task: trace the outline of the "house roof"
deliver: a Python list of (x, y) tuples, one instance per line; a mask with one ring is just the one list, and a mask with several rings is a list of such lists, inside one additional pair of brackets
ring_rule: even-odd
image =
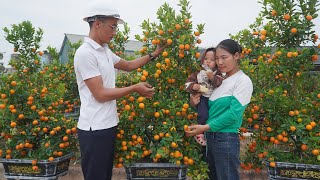
[(84, 37), (88, 37), (84, 35), (69, 34), (65, 34), (65, 35), (67, 38), (72, 44), (75, 43), (79, 42), (81, 39), (82, 43), (84, 41)]

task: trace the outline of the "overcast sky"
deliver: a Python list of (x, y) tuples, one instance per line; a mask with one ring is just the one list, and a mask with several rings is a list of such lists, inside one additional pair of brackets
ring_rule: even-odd
[[(4, 38), (3, 28), (6, 27), (10, 28), (12, 24), (18, 24), (25, 20), (31, 21), (34, 27), (44, 29), (44, 35), (41, 44), (41, 50), (45, 50), (48, 45), (55, 47), (60, 50), (65, 33), (87, 35), (89, 30), (88, 25), (82, 19), (87, 5), (90, 0), (52, 0), (48, 1), (38, 0), (2, 0), (0, 8), (0, 15), (1, 19), (0, 28), (0, 52), (4, 52), (4, 60), (6, 64), (13, 50), (13, 45), (9, 44)], [(190, 0), (192, 5), (191, 10), (193, 24), (205, 23), (205, 32), (200, 37), (202, 41), (201, 47), (206, 47), (215, 45), (224, 39), (229, 37), (229, 33), (233, 34), (245, 28), (254, 21), (261, 9), (261, 6), (257, 0)], [(134, 35), (142, 33), (140, 27), (143, 20), (149, 19), (152, 21), (156, 21), (156, 12), (160, 5), (167, 2), (178, 11), (177, 0), (116, 0), (114, 1), (119, 11), (122, 19), (128, 23), (131, 31), (129, 39), (134, 39)]]

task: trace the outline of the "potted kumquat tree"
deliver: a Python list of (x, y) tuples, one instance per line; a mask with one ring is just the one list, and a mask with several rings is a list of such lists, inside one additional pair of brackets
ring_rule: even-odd
[(252, 26), (231, 37), (240, 41), (244, 49), (243, 54), (242, 67), (251, 78), (254, 84), (254, 92), (251, 104), (247, 108), (241, 132), (248, 132), (248, 127), (252, 129), (251, 141), (248, 145), (248, 149), (240, 167), (247, 170), (253, 168), (260, 171), (263, 162), (268, 168), (269, 178), (290, 179), (320, 179), (320, 85), (319, 68), (317, 72), (314, 62), (319, 62), (318, 56), (320, 47), (318, 37), (313, 29), (315, 25), (314, 19), (318, 16), (319, 2), (312, 0), (307, 1), (301, 0), (280, 1), (276, 0), (265, 0), (261, 1), (263, 8), (259, 17)]
[(194, 138), (186, 138), (185, 131), (190, 124), (195, 124), (197, 115), (189, 105), (189, 95), (185, 89), (184, 85), (189, 74), (199, 67), (196, 60), (201, 57), (196, 45), (201, 43), (199, 35), (203, 33), (204, 25), (199, 24), (196, 31), (192, 30), (193, 25), (191, 18), (189, 2), (186, 0), (180, 0), (179, 6), (181, 10), (178, 14), (166, 3), (159, 8), (157, 12), (159, 23), (151, 22), (148, 19), (142, 22), (143, 35), (136, 35), (136, 39), (140, 41), (144, 44), (139, 53), (145, 55), (154, 50), (158, 44), (166, 43), (167, 47), (159, 57), (136, 71), (131, 73), (123, 73), (118, 78), (117, 87), (127, 86), (139, 82), (147, 82), (154, 86), (156, 94), (150, 99), (140, 97), (135, 94), (118, 100), (118, 112), (120, 116), (119, 131), (117, 135), (115, 161), (116, 167), (126, 166), (127, 178), (164, 178), (185, 179), (188, 175), (194, 179), (206, 179), (208, 168), (206, 163), (202, 159), (201, 146), (197, 144)]
[[(12, 29), (4, 28), (5, 36), (6, 40), (14, 45), (14, 50), (19, 56), (15, 59), (11, 59), (10, 64), (15, 70), (13, 73), (1, 75), (0, 88), (0, 125), (1, 129), (0, 146), (0, 161), (4, 166), (6, 178), (26, 178), (43, 179), (48, 178), (52, 179), (67, 173), (70, 160), (76, 150), (76, 140), (74, 133), (76, 132), (75, 121), (64, 116), (65, 110), (72, 111), (74, 103), (66, 99), (67, 86), (65, 80), (66, 75), (61, 71), (61, 67), (55, 63), (46, 65), (41, 62), (42, 51), (38, 51), (40, 42), (42, 38), (43, 33), (42, 29), (35, 30), (29, 21), (25, 21), (17, 25), (12, 25)], [(65, 71), (69, 68), (64, 68)]]

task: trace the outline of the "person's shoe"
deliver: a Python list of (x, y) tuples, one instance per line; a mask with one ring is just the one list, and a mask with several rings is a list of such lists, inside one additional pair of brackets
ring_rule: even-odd
[(200, 134), (195, 136), (194, 137), (198, 143), (202, 146), (206, 146), (206, 140), (204, 136), (204, 134)]

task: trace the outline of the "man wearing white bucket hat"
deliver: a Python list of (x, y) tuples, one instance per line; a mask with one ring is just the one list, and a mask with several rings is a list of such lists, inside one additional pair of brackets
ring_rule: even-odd
[(85, 39), (83, 44), (77, 49), (74, 59), (74, 64), (81, 104), (80, 115), (78, 123), (78, 133), (81, 155), (81, 166), (85, 180), (107, 180), (111, 179), (113, 166), (114, 150), (118, 121), (119, 121), (116, 106), (116, 99), (120, 98), (128, 94), (135, 92), (146, 97), (151, 97), (154, 93), (153, 87), (147, 83), (139, 83), (128, 87), (120, 88), (115, 88), (115, 68), (126, 71), (130, 71), (140, 67), (159, 56), (165, 47), (158, 46), (154, 52), (131, 61), (127, 61), (117, 56), (109, 49), (107, 45), (116, 33), (117, 25), (123, 23), (118, 11), (110, 2), (103, 1), (94, 3), (89, 8), (89, 10), (83, 20), (89, 23), (90, 29), (89, 36)]

